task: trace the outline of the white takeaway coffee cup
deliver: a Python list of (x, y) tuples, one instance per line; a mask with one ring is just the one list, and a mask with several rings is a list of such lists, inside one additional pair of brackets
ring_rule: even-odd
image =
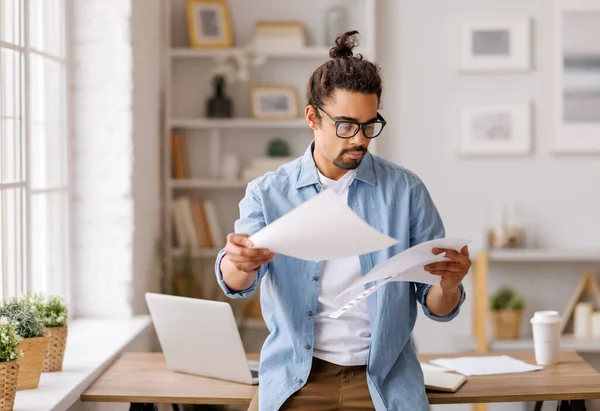
[(560, 350), (560, 331), (561, 317), (557, 311), (536, 311), (530, 321), (532, 325), (535, 358), (538, 365), (549, 365), (558, 363)]

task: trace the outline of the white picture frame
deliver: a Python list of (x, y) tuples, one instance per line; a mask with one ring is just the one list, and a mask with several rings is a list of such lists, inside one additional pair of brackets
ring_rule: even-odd
[(600, 154), (600, 41), (600, 3), (596, 0), (555, 0), (554, 8), (552, 48), (553, 104), (553, 135), (551, 149), (552, 154)]
[(521, 72), (530, 70), (532, 65), (531, 50), (531, 20), (527, 18), (503, 19), (479, 18), (463, 19), (460, 31), (460, 70), (464, 72)]
[(459, 147), (459, 152), (464, 155), (505, 156), (510, 155), (529, 155), (532, 150), (532, 138), (531, 103), (526, 103), (510, 105), (466, 105), (462, 107), (461, 112)]
[(254, 118), (269, 119), (290, 119), (299, 117), (298, 98), (298, 94), (296, 88), (292, 86), (254, 86), (251, 90), (251, 104), (252, 114)]

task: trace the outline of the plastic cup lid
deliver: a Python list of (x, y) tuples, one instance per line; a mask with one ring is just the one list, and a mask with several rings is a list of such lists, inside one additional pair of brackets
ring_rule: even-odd
[(561, 321), (560, 314), (556, 311), (537, 311), (531, 319), (531, 323), (556, 323)]

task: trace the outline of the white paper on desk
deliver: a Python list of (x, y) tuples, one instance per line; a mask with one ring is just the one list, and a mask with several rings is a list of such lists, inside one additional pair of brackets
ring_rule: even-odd
[(249, 238), (256, 248), (267, 248), (276, 253), (307, 260), (316, 261), (322, 261), (345, 257), (356, 256), (389, 247), (397, 243), (398, 241), (377, 231), (355, 214), (342, 198), (331, 189), (325, 189), (317, 195), (260, 230)]
[(501, 374), (518, 373), (535, 371), (543, 369), (544, 367), (530, 364), (506, 355), (500, 355), (496, 356), (472, 356), (452, 358), (443, 358), (432, 360), (429, 363), (469, 376), (476, 375), (488, 375)]
[(450, 370), (438, 366), (426, 363), (422, 363), (421, 361), (420, 365), (423, 372), (447, 372)]
[(424, 265), (435, 262), (450, 261), (442, 254), (436, 255), (432, 253), (432, 248), (438, 248), (459, 250), (466, 245), (470, 243), (471, 240), (451, 238), (442, 238), (421, 243), (399, 253), (387, 260), (377, 265), (368, 273), (354, 282), (341, 293), (337, 297), (370, 282), (382, 279), (386, 279), (393, 277), (390, 281), (408, 281), (435, 285), (440, 283), (440, 276), (431, 274), (424, 270)]

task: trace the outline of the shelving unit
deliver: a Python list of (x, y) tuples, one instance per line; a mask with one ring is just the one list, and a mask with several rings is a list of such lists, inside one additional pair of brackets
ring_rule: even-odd
[[(487, 352), (503, 350), (532, 349), (533, 345), (531, 339), (524, 339), (513, 341), (491, 341), (488, 337), (488, 281), (490, 264), (520, 264), (545, 263), (578, 264), (582, 263), (589, 264), (597, 264), (600, 268), (600, 249), (582, 250), (576, 249), (570, 250), (566, 249), (518, 249), (510, 250), (494, 250), (478, 252), (473, 260), (473, 293), (474, 297), (473, 312), (473, 329), (477, 352)], [(564, 336), (563, 346), (584, 351), (600, 352), (600, 340), (578, 340), (572, 337)]]
[[(307, 47), (300, 50), (269, 50), (265, 52), (267, 59), (314, 59), (327, 60), (329, 52), (329, 47)], [(232, 56), (244, 50), (236, 47), (228, 49), (220, 49), (216, 50), (204, 49), (174, 48), (170, 50), (170, 54), (171, 58), (182, 59), (212, 58), (216, 56)], [(355, 51), (362, 54), (369, 51), (358, 46)]]
[[(301, 156), (313, 137), (303, 115), (304, 91), (312, 71), (327, 59), (331, 46), (323, 43), (323, 19), (314, 19), (315, 15), (323, 16), (327, 7), (339, 4), (337, 0), (307, 0), (303, 2), (282, 2), (278, 0), (253, 0), (252, 5), (245, 0), (228, 0), (234, 36), (234, 48), (188, 48), (185, 0), (163, 0), (164, 29), (162, 61), (163, 69), (163, 114), (162, 118), (163, 152), (163, 233), (165, 241), (166, 267), (170, 275), (186, 254), (182, 248), (174, 242), (174, 224), (172, 218), (172, 200), (180, 196), (187, 196), (192, 200), (212, 200), (224, 235), (233, 230), (233, 223), (239, 216), (238, 202), (242, 199), (248, 181), (240, 178), (224, 178), (221, 172), (222, 159), (225, 153), (232, 152), (238, 155), (242, 167), (258, 156), (264, 156), (267, 142), (273, 137), (284, 138), (290, 145), (293, 157)], [(266, 63), (257, 69), (251, 69), (249, 83), (227, 84), (225, 91), (234, 103), (234, 118), (212, 119), (204, 117), (204, 103), (213, 91), (210, 82), (211, 68), (216, 58), (231, 56), (243, 51), (252, 37), (255, 22), (260, 21), (302, 21), (307, 31), (307, 47), (297, 50), (270, 50), (265, 53)], [(298, 97), (299, 117), (287, 120), (271, 120), (251, 118), (249, 89), (254, 85), (290, 85), (296, 88)], [(348, 12), (348, 30), (357, 29), (360, 33), (360, 46), (354, 51), (369, 59), (375, 59), (376, 31), (376, 0), (348, 0), (344, 2)], [(177, 179), (172, 175), (171, 136), (174, 131), (183, 134), (186, 142), (189, 167), (189, 178)], [(190, 253), (194, 264), (200, 266), (203, 280), (213, 276), (213, 265), (221, 243), (213, 248), (192, 249)], [(262, 320), (251, 320), (247, 329), (256, 331), (265, 328)], [(370, 150), (376, 153), (376, 142), (372, 141)], [(219, 240), (224, 245), (225, 239)]]
[(170, 120), (170, 128), (189, 129), (208, 130), (217, 129), (221, 130), (226, 129), (255, 129), (259, 130), (272, 129), (299, 129), (308, 127), (304, 118), (288, 120), (265, 120), (249, 118), (217, 119), (192, 119), (178, 118)]

